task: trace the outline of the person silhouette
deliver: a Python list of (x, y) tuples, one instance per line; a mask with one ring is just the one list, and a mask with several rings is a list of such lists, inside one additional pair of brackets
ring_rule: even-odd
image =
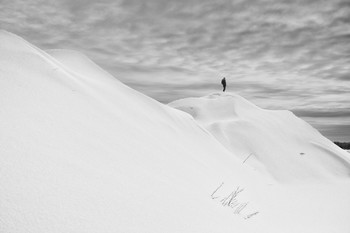
[(221, 84), (223, 85), (223, 92), (225, 92), (226, 88), (226, 81), (225, 77), (221, 80)]

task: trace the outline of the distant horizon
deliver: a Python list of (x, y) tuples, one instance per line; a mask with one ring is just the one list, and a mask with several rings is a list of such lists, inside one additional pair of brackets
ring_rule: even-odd
[[(287, 109), (275, 109), (271, 108), (268, 110), (288, 110), (294, 113), (294, 114), (307, 122), (319, 131), (319, 132), (330, 140), (334, 142), (350, 142), (350, 136), (346, 134), (340, 136), (340, 132), (343, 130), (339, 128), (338, 127), (331, 124), (327, 125), (321, 124), (325, 121), (329, 121), (330, 120), (326, 117), (322, 117), (322, 115), (326, 115), (330, 113), (326, 112), (321, 112), (320, 116), (315, 116), (311, 117), (300, 111)], [(170, 101), (163, 101), (155, 99), (163, 104), (167, 104), (178, 99), (174, 99)], [(350, 126), (343, 129), (346, 133), (350, 131)], [(223, 93), (218, 90), (219, 91), (214, 91), (207, 94), (219, 93)], [(182, 98), (199, 97), (203, 97), (201, 96), (187, 96)], [(230, 93), (230, 90), (226, 92)], [(247, 100), (251, 102), (248, 98)], [(341, 126), (339, 127), (343, 127), (345, 126)], [(257, 105), (260, 107), (262, 106)], [(219, 88), (219, 83), (218, 86)], [(236, 92), (231, 92), (234, 93)], [(318, 113), (313, 113), (316, 114)]]
[(220, 79), (226, 77), (228, 90), (240, 95), (262, 108), (290, 110), (313, 126), (331, 141), (350, 142), (350, 32), (348, 27), (350, 18), (350, 4), (348, 0), (320, 1), (307, 0), (303, 1), (253, 0), (242, 1), (238, 0), (228, 1), (191, 0), (185, 1), (165, 0), (106, 0), (97, 2), (90, 0), (64, 0), (60, 1), (14, 0), (1, 3), (0, 28), (16, 34), (44, 50), (57, 48), (78, 50), (82, 52), (122, 82), (139, 91), (165, 104), (176, 99), (193, 96), (201, 96), (221, 90)]

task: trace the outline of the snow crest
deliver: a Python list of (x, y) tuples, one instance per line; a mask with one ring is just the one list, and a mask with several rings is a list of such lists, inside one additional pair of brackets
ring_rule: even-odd
[(320, 134), (317, 130), (304, 121), (297, 117), (291, 111), (277, 110), (265, 110), (256, 106), (240, 96), (232, 93), (217, 93), (199, 98), (190, 98), (174, 101), (168, 105), (184, 111), (190, 114), (202, 125), (218, 139), (233, 155), (245, 163), (265, 174), (269, 174), (278, 181), (285, 182), (331, 181), (345, 178), (346, 180), (350, 175), (350, 163), (347, 154), (333, 143)]
[[(180, 108), (189, 112), (200, 121), (195, 121), (189, 114), (162, 104), (124, 85), (81, 53), (67, 50), (55, 50), (43, 51), (15, 35), (1, 30), (0, 38), (0, 232), (25, 233), (53, 233), (72, 232), (76, 233), (135, 232), (197, 232), (204, 233), (215, 232), (308, 233), (312, 232), (325, 233), (332, 232), (347, 233), (349, 229), (348, 220), (350, 216), (350, 182), (337, 182), (280, 185), (277, 181), (299, 180), (303, 176), (319, 180), (323, 177), (327, 181), (346, 177), (347, 167), (345, 158), (330, 146), (317, 132), (289, 113), (276, 113), (272, 121), (267, 121), (268, 112), (260, 109), (238, 96), (213, 95), (199, 99), (192, 99), (190, 104), (182, 103)], [(286, 140), (284, 147), (286, 154), (276, 155), (274, 145), (262, 140), (268, 135), (274, 143)], [(289, 119), (294, 128), (277, 131), (285, 124), (285, 119)], [(297, 165), (301, 165), (300, 175), (290, 175)], [(305, 137), (296, 132), (303, 130)], [(288, 142), (292, 137), (294, 145)], [(309, 166), (312, 172), (305, 171)], [(317, 149), (320, 154), (313, 154)], [(311, 161), (316, 163), (312, 168)]]

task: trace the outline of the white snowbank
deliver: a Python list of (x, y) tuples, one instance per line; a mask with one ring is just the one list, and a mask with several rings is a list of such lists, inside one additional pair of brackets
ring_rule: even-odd
[(333, 143), (320, 134), (318, 131), (289, 111), (265, 110), (256, 106), (239, 96), (231, 93), (215, 94), (200, 98), (189, 98), (175, 101), (169, 105), (177, 108), (189, 113), (209, 131), (229, 150), (242, 161), (263, 173), (272, 175), (275, 179), (281, 182), (303, 182), (312, 180), (323, 181), (339, 180), (343, 178), (349, 178), (350, 174), (350, 161), (346, 153)]
[(83, 55), (74, 51), (53, 50), (46, 53), (13, 34), (0, 31), (0, 232), (42, 233), (65, 232), (100, 232), (221, 232), (349, 232), (348, 220), (350, 215), (350, 191), (348, 183), (326, 185), (290, 186), (279, 185), (267, 176), (262, 176), (241, 161), (238, 155), (233, 155), (217, 141), (214, 137), (187, 114), (162, 104), (129, 88), (104, 71)]
[(220, 221), (221, 209), (209, 199), (212, 191), (223, 181), (246, 187), (258, 177), (240, 166), (237, 160), (230, 155), (214, 138), (195, 123), (188, 115), (159, 103), (129, 88), (102, 70), (84, 56), (76, 52), (64, 51), (49, 51), (53, 56), (46, 53), (17, 37), (3, 31), (0, 35), (0, 98), (1, 104), (0, 117), (1, 165), (0, 192), (1, 208), (0, 215), (2, 232), (157, 232), (182, 231), (199, 232), (214, 231), (219, 226), (202, 224), (213, 219)]

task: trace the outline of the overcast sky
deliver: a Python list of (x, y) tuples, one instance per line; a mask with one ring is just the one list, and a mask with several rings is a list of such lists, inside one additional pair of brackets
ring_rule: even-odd
[(261, 107), (271, 109), (288, 109), (307, 120), (331, 140), (350, 141), (350, 0), (211, 0), (106, 0), (102, 1), (80, 0), (0, 0), (0, 27), (16, 34), (43, 49), (66, 48), (81, 51), (124, 83), (164, 103), (184, 97), (204, 95), (221, 90), (220, 81), (222, 77), (226, 77), (229, 91), (235, 92)]

